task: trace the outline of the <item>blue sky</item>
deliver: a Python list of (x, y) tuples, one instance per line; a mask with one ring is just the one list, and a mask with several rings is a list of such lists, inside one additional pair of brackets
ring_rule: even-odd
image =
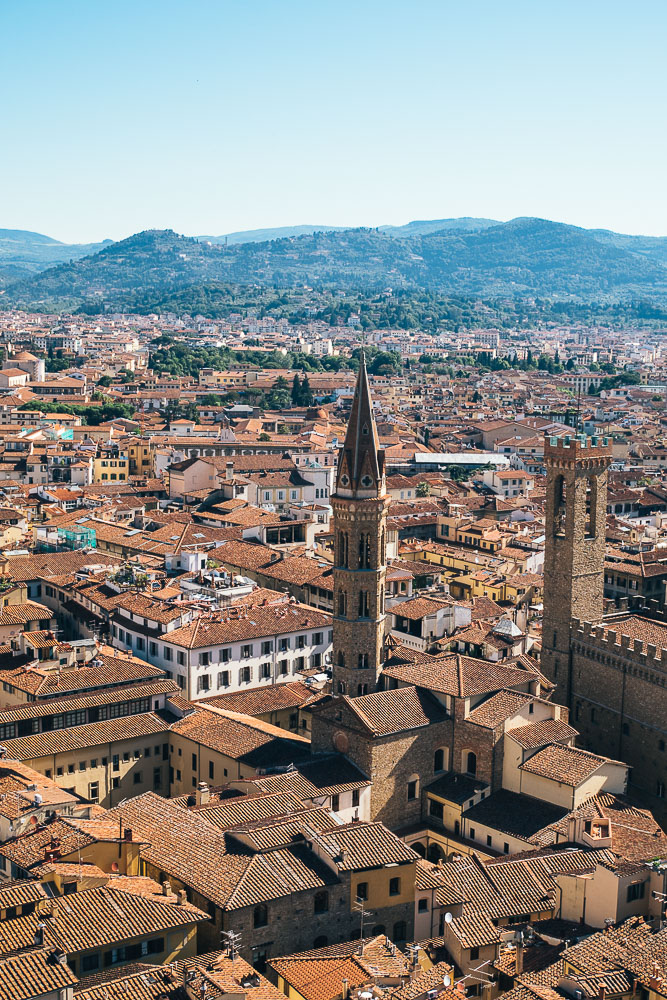
[(473, 215), (502, 219), (531, 214), (585, 226), (667, 235), (667, 3), (641, 0), (503, 0), (137, 0), (0, 0), (1, 92), (0, 227), (37, 230), (67, 241), (118, 239), (145, 228), (170, 228), (191, 235), (302, 223), (352, 225), (399, 224), (413, 219)]

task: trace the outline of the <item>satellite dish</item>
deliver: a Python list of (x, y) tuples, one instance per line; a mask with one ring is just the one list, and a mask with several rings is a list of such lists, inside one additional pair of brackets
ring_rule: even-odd
[(446, 988), (447, 987), (451, 986), (452, 981), (450, 976), (446, 974), (443, 978), (443, 984)]
[(447, 912), (444, 917), (445, 921), (447, 924), (451, 924), (453, 919), (451, 912)]

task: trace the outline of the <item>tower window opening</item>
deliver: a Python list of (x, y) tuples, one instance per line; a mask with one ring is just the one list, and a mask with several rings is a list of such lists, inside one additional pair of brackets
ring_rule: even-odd
[(559, 475), (556, 480), (554, 486), (554, 534), (564, 534), (566, 529), (567, 488), (565, 479), (563, 475)]
[(585, 508), (586, 517), (585, 522), (585, 537), (596, 537), (596, 528), (597, 488), (597, 481), (595, 477), (591, 476), (586, 479)]
[(369, 618), (369, 593), (365, 590), (361, 590), (359, 593), (359, 603), (358, 618)]
[(339, 564), (346, 569), (348, 566), (348, 536), (347, 532), (340, 532), (339, 539)]
[(358, 659), (358, 665), (359, 669), (367, 669), (369, 665), (369, 657), (368, 653), (360, 653)]

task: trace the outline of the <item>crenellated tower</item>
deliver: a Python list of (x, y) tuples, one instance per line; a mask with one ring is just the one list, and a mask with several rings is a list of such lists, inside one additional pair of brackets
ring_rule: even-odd
[(559, 438), (547, 438), (545, 442), (545, 462), (547, 474), (545, 525), (544, 604), (542, 636), (542, 669), (545, 675), (557, 685), (556, 700), (569, 705), (572, 681), (570, 659), (570, 626), (573, 618), (589, 622), (598, 622), (604, 614), (604, 569), (607, 491), (607, 470), (612, 461), (608, 440), (581, 434)]
[(386, 571), (386, 523), (389, 501), (386, 491), (384, 452), (380, 448), (373, 411), (365, 360), (363, 352), (344, 444), (340, 451), (335, 492), (331, 498), (334, 528), (334, 590), (333, 693), (356, 697), (376, 690), (382, 663), (385, 620), (384, 600)]

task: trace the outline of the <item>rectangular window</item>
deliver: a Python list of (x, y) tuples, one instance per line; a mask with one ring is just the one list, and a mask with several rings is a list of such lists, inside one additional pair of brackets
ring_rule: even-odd
[(210, 781), (214, 781), (214, 765), (213, 761), (209, 761), (208, 768), (208, 776)]
[(99, 802), (99, 782), (93, 782), (89, 784), (89, 792), (88, 797), (91, 802)]
[(646, 882), (638, 882), (632, 884), (627, 887), (627, 902), (631, 902), (640, 899), (644, 899), (645, 891)]
[(389, 882), (389, 895), (391, 896), (400, 895), (400, 877), (392, 877)]
[(168, 661), (172, 661), (173, 657), (173, 650), (168, 646), (163, 646), (163, 653), (164, 659)]
[(229, 671), (225, 670), (218, 673), (218, 687), (225, 687), (229, 686)]
[(177, 655), (177, 662), (180, 666), (185, 664), (185, 656), (184, 652), (178, 650)]
[(284, 637), (279, 639), (279, 650), (282, 652), (286, 651), (290, 649), (290, 641), (289, 637)]
[(197, 770), (197, 754), (193, 752), (192, 757), (192, 770), (195, 771)]
[(253, 647), (250, 643), (241, 647), (241, 658), (246, 659), (253, 657)]
[(250, 667), (241, 667), (239, 673), (240, 683), (250, 683), (251, 678), (251, 674)]
[(272, 641), (263, 641), (261, 645), (261, 651), (263, 656), (269, 655), (273, 650), (273, 645)]
[(158, 650), (157, 649), (157, 645), (155, 642), (151, 641), (149, 644), (149, 651), (150, 655), (157, 655)]
[(408, 800), (415, 800), (417, 796), (417, 784), (416, 780), (408, 781), (407, 790), (407, 796)]
[(271, 677), (271, 663), (265, 663), (261, 665), (260, 671), (260, 675), (261, 679), (267, 679)]
[(222, 648), (219, 652), (219, 662), (226, 663), (231, 659), (231, 648)]
[(323, 633), (318, 632), (313, 634), (312, 639), (312, 645), (321, 645), (323, 641)]
[(162, 780), (162, 771), (161, 767), (154, 767), (153, 770), (153, 789), (157, 790), (161, 788)]
[(359, 807), (360, 795), (359, 789), (352, 789), (352, 807)]
[(210, 677), (207, 673), (197, 678), (197, 692), (207, 692), (210, 688)]
[(340, 808), (340, 798), (338, 794), (333, 794), (331, 801), (331, 808), (333, 812), (338, 812)]
[(420, 898), (418, 901), (418, 912), (422, 913), (428, 911), (428, 898)]
[(368, 900), (368, 882), (359, 882), (357, 885), (356, 896), (357, 894), (357, 899), (364, 901)]

